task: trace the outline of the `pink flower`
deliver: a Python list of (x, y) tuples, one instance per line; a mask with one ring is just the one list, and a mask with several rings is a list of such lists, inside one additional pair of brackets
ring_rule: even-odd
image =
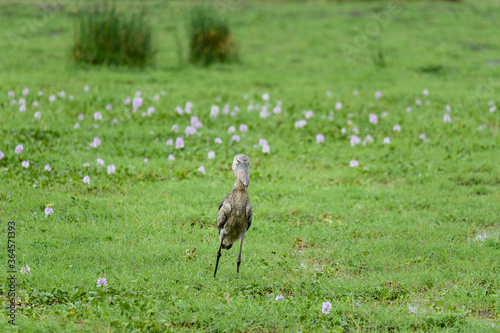
[(180, 106), (176, 106), (175, 110), (181, 117), (184, 113), (184, 112)]
[(107, 173), (110, 174), (114, 174), (116, 171), (116, 167), (113, 165), (109, 165), (107, 168)]
[(282, 295), (278, 295), (275, 300), (277, 301), (281, 301), (284, 300), (284, 296)]
[(233, 135), (231, 139), (231, 141), (238, 142), (240, 142), (240, 136), (238, 135)]
[(51, 172), (50, 171), (52, 170), (49, 164), (46, 164), (44, 168), (44, 170)]
[(97, 287), (101, 287), (102, 285), (107, 286), (107, 282), (106, 278), (99, 278), (97, 282), (97, 286), (96, 284)]
[(200, 173), (205, 174), (206, 171), (205, 170), (204, 166), (201, 166), (197, 169)]
[(228, 129), (228, 133), (234, 133), (235, 131), (235, 126), (230, 126)]
[(300, 120), (296, 122), (295, 121), (295, 125), (294, 123), (295, 128), (302, 128), (306, 126), (307, 125), (307, 121), (305, 120)]
[(369, 116), (369, 122), (376, 125), (377, 123), (378, 125), (378, 116), (375, 114), (371, 113)]
[(359, 165), (358, 161), (356, 160), (351, 160), (349, 165), (351, 166), (349, 167), (358, 167)]
[(84, 120), (84, 114), (79, 113), (81, 114), (78, 115), (78, 119), (80, 120)]
[(354, 146), (361, 143), (361, 139), (355, 135), (353, 135), (350, 140), (351, 146)]
[(314, 112), (311, 110), (307, 110), (309, 111), (305, 111), (304, 114), (306, 119), (310, 119), (310, 118), (314, 117)]
[(373, 143), (374, 141), (373, 137), (372, 136), (368, 134), (363, 141), (363, 146), (366, 146), (367, 143)]
[(105, 108), (105, 109), (109, 111), (110, 110), (112, 109), (112, 105), (111, 104), (107, 104)]
[(185, 147), (184, 142), (182, 138), (178, 137), (175, 142), (175, 149), (180, 149)]
[(276, 114), (280, 114), (282, 111), (281, 106), (275, 106), (273, 109), (273, 113)]
[(169, 153), (168, 160), (171, 161), (175, 160), (175, 159), (174, 155), (170, 154)]
[(380, 99), (382, 97), (382, 93), (380, 91), (376, 91), (378, 92), (375, 92), (375, 97), (376, 99)]
[(247, 132), (248, 130), (248, 126), (244, 124), (241, 124), (239, 128), (240, 131), (243, 132)]
[(325, 139), (323, 134), (317, 134), (316, 137), (316, 141), (318, 144), (323, 143)]
[(324, 302), (322, 306), (322, 311), (326, 316), (329, 313), (332, 308), (332, 304), (329, 302)]
[(259, 146), (263, 146), (268, 145), (267, 140), (263, 139), (259, 139), (259, 143), (258, 144)]
[(186, 137), (190, 137), (189, 136), (194, 134), (196, 133), (196, 129), (192, 126), (187, 126), (185, 131)]
[(0, 161), (4, 156), (4, 154), (1, 150), (0, 153)]
[(420, 134), (419, 138), (422, 140), (425, 140), (426, 138), (426, 137), (425, 133), (421, 133), (423, 134)]
[(90, 184), (90, 178), (87, 174), (83, 179), (83, 182), (86, 184)]
[(46, 207), (44, 211), (47, 216), (51, 216), (49, 215), (53, 214), (53, 210), (52, 207)]
[(22, 144), (19, 145), (15, 147), (15, 152), (18, 154), (20, 154), (24, 149)]
[(143, 103), (143, 99), (140, 97), (134, 97), (133, 101), (132, 102), (133, 108), (133, 112), (135, 112), (141, 107)]
[(131, 103), (131, 98), (127, 97), (124, 101), (124, 105), (127, 105)]

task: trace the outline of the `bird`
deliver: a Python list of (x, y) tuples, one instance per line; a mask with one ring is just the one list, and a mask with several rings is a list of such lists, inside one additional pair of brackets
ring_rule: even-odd
[(233, 160), (232, 168), (236, 177), (234, 185), (231, 191), (220, 203), (218, 207), (219, 211), (217, 221), (217, 225), (219, 233), (220, 245), (217, 254), (217, 259), (214, 273), (214, 277), (216, 277), (219, 260), (221, 256), (221, 249), (229, 250), (239, 238), (240, 242), (239, 252), (237, 260), (237, 273), (238, 275), (241, 262), (242, 247), (246, 232), (252, 224), (253, 212), (248, 193), (248, 187), (250, 182), (249, 167), (250, 158), (242, 153), (235, 156)]

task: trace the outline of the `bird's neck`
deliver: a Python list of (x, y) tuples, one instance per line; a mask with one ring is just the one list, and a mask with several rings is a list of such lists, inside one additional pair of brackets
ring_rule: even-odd
[(247, 188), (238, 180), (240, 179), (236, 179), (236, 180), (233, 187), (233, 191), (242, 192), (247, 192)]

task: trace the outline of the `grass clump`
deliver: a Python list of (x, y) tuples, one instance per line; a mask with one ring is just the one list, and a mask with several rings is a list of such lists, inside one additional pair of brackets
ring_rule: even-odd
[(206, 66), (216, 62), (225, 63), (236, 61), (238, 57), (237, 50), (233, 35), (230, 30), (228, 22), (219, 14), (213, 9), (209, 7), (195, 7), (191, 10), (189, 35), (190, 43), (190, 61), (194, 63), (200, 63)]
[(143, 66), (151, 62), (154, 55), (152, 44), (152, 35), (150, 26), (147, 21), (145, 10), (135, 11), (128, 14), (118, 11), (114, 5), (103, 4), (105, 5), (92, 7), (79, 14), (76, 30), (74, 44), (72, 51), (74, 61), (77, 62), (99, 65), (105, 64), (110, 65)]

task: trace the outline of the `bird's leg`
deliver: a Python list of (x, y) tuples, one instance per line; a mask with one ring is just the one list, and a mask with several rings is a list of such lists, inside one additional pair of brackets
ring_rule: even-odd
[(221, 240), (219, 249), (217, 253), (216, 268), (215, 266), (214, 279), (216, 276), (217, 270), (219, 262), (219, 260), (221, 256), (222, 243), (224, 238), (223, 236), (221, 239)]
[(239, 273), (239, 269), (241, 261), (241, 259), (242, 247), (245, 234), (243, 233), (240, 237), (240, 245), (239, 252), (237, 260), (237, 273)]

